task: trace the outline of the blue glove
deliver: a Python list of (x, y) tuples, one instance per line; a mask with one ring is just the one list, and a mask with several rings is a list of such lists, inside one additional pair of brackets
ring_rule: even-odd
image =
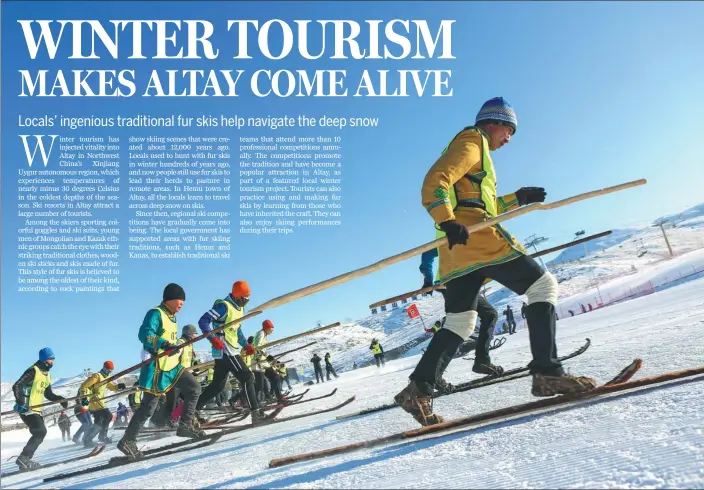
[(29, 410), (28, 406), (24, 404), (20, 405), (19, 404), (15, 404), (13, 408), (13, 410), (17, 412), (19, 414), (24, 414), (28, 412), (29, 412)]
[(81, 405), (86, 406), (90, 405), (89, 404), (89, 400), (87, 398), (83, 398), (81, 401)]

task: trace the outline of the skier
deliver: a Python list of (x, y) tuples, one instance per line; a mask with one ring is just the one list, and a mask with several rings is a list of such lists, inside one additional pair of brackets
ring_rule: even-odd
[(353, 370), (355, 370), (359, 367), (358, 366), (356, 362), (355, 360), (353, 363)]
[(71, 440), (71, 436), (70, 431), (71, 422), (69, 418), (66, 414), (64, 410), (61, 410), (60, 414), (58, 418), (58, 422), (57, 422), (62, 434), (62, 440), (67, 441)]
[(283, 396), (279, 388), (278, 375), (271, 365), (274, 360), (273, 356), (269, 356), (264, 352), (263, 347), (267, 341), (267, 337), (273, 333), (274, 329), (274, 325), (272, 321), (267, 319), (262, 322), (262, 329), (255, 334), (253, 345), (257, 351), (254, 360), (260, 370), (269, 383), (269, 390), (265, 390), (266, 398), (275, 397), (278, 402), (284, 402), (287, 400)]
[(369, 348), (373, 352), (377, 367), (385, 366), (384, 353), (383, 348), (376, 338), (374, 338)]
[[(163, 402), (151, 418), (151, 425), (156, 428), (162, 428), (168, 426), (176, 427), (172, 422), (171, 414), (175, 407), (179, 399), (183, 397), (178, 387), (176, 386), (167, 392)], [(185, 369), (191, 367), (194, 356), (193, 344), (190, 344), (179, 350), (179, 361), (181, 366)], [(182, 328), (181, 335), (176, 341), (177, 346), (194, 339), (197, 335), (197, 330), (195, 326), (191, 324), (187, 324)]]
[(29, 471), (41, 468), (40, 464), (32, 460), (34, 454), (45, 438), (47, 431), (42, 415), (42, 408), (38, 406), (43, 403), (44, 397), (50, 401), (60, 401), (63, 408), (68, 408), (68, 403), (64, 397), (54, 394), (51, 388), (51, 377), (49, 372), (53, 365), (55, 358), (52, 348), (46, 347), (39, 351), (38, 360), (22, 374), (12, 387), (15, 403), (13, 410), (17, 412), (30, 431), (31, 437), (15, 461), (21, 471)]
[(115, 413), (116, 417), (115, 424), (126, 425), (128, 422), (128, 408), (122, 402), (118, 402), (118, 405)]
[(316, 383), (324, 382), (324, 377), (321, 366), (322, 359), (319, 357), (317, 353), (314, 353), (314, 355), (311, 359), (312, 364), (313, 362), (316, 379)]
[(283, 362), (279, 362), (278, 364), (278, 368), (281, 379), (282, 380), (281, 387), (283, 387), (283, 382), (285, 382), (288, 388), (288, 390), (292, 390), (288, 377), (288, 371)]
[(78, 430), (73, 437), (72, 440), (75, 444), (82, 444), (82, 436), (89, 432), (92, 427), (92, 421), (91, 417), (89, 413), (87, 413), (87, 408), (83, 406), (80, 400), (75, 400), (74, 414), (81, 425)]
[(325, 356), (325, 363), (327, 379), (328, 381), (331, 379), (330, 376), (331, 372), (337, 379), (339, 377), (336, 373), (332, 365), (331, 361), (331, 357), (330, 353), (326, 353)]
[(512, 310), (510, 306), (511, 305), (507, 305), (505, 311), (504, 309), (503, 313), (506, 318), (506, 322), (508, 327), (508, 333), (511, 334), (515, 334), (516, 324)]
[(93, 439), (97, 434), (100, 442), (112, 442), (107, 436), (108, 429), (112, 418), (112, 412), (107, 408), (103, 399), (105, 395), (106, 388), (111, 391), (115, 392), (121, 389), (125, 389), (125, 385), (121, 383), (117, 385), (111, 382), (95, 387), (98, 383), (100, 383), (109, 377), (114, 368), (113, 362), (108, 360), (104, 362), (102, 369), (99, 372), (92, 375), (81, 384), (78, 394), (84, 397), (80, 402), (85, 406), (87, 406), (90, 413), (93, 417), (93, 424), (90, 430), (83, 435), (83, 445), (86, 447), (95, 447)]
[(522, 318), (525, 319), (526, 317), (526, 309), (528, 305), (524, 302), (523, 301), (521, 310), (522, 316)]
[[(239, 352), (242, 347), (250, 356), (255, 353), (254, 347), (246, 341), (240, 322), (236, 323), (215, 334), (208, 336), (212, 346), (212, 356), (215, 361), (213, 376), (212, 380), (203, 391), (198, 401), (197, 410), (202, 409), (208, 401), (214, 398), (224, 389), (228, 373), (232, 373), (240, 382), (244, 389), (247, 405), (250, 409), (253, 423), (264, 418), (264, 414), (261, 410), (254, 388), (252, 371), (246, 366)], [(223, 299), (217, 299), (210, 310), (203, 314), (199, 321), (199, 327), (205, 335), (212, 330), (211, 323), (218, 329), (223, 326), (243, 317), (251, 292), (248, 283), (240, 280), (233, 283), (230, 293)]]
[[(566, 375), (557, 357), (555, 341), (555, 305), (557, 297), (557, 282), (552, 274), (544, 270), (504, 228), (499, 224), (469, 234), (467, 227), (479, 223), (522, 205), (545, 201), (546, 194), (543, 188), (527, 187), (502, 197), (496, 196), (496, 176), (490, 153), (509, 142), (516, 129), (517, 120), (510, 104), (504, 98), (498, 97), (486, 102), (479, 111), (474, 126), (467, 127), (456, 135), (427, 173), (422, 188), (422, 199), (424, 207), (447, 237), (448, 243), (439, 247), (440, 261), (439, 282), (446, 285), (445, 300), (446, 324), (433, 338), (411, 376), (408, 386), (393, 398), (423, 426), (442, 422), (442, 417), (433, 413), (431, 402), (438, 369), (443, 358), (451, 360), (460, 345), (474, 330), (478, 314), (476, 310), (480, 288), (488, 280), (493, 279), (520, 295), (526, 294), (528, 305), (526, 311), (533, 357), (530, 367), (533, 376), (532, 395), (539, 396), (584, 392), (597, 386), (593, 379)], [(488, 374), (495, 374), (497, 370), (491, 363), (478, 366)], [(449, 191), (454, 188), (456, 206), (452, 205)]]
[(155, 360), (140, 369), (139, 386), (143, 392), (140, 406), (133, 416), (122, 438), (117, 445), (118, 449), (132, 459), (141, 457), (141, 453), (136, 445), (136, 438), (147, 420), (154, 412), (160, 396), (177, 386), (184, 397), (184, 408), (176, 435), (180, 437), (199, 438), (206, 434), (193, 425), (196, 404), (200, 395), (200, 386), (194, 376), (180, 364), (180, 351), (172, 352), (175, 346), (178, 333), (176, 315), (181, 309), (185, 301), (185, 292), (179, 284), (171, 283), (165, 287), (161, 304), (148, 311), (139, 330), (138, 337), (145, 350), (154, 356), (166, 351), (166, 355)]

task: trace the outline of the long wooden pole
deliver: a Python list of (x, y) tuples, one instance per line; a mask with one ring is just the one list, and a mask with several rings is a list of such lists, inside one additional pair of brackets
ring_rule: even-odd
[[(387, 258), (374, 264), (332, 278), (273, 299), (259, 306), (256, 310), (263, 311), (270, 308), (274, 308), (320, 291), (369, 274), (447, 243), (447, 237), (442, 237), (433, 241), (396, 255)], [(646, 184), (646, 178), (596, 190), (577, 195), (551, 203), (536, 203), (524, 206), (471, 226), (467, 227), (470, 234), (537, 210), (552, 210), (587, 199), (612, 193)]]
[[(417, 295), (446, 288), (444, 285), (437, 285), (435, 286), (431, 286), (412, 291), (377, 302), (369, 305), (370, 310), (371, 309), (408, 298)], [(613, 232), (609, 230), (607, 231), (567, 243), (562, 244), (548, 249), (542, 250), (530, 256), (533, 258), (537, 258), (544, 255), (576, 245), (598, 238), (609, 235)]]
[[(407, 259), (437, 247), (447, 242), (447, 237), (442, 237), (433, 241), (385, 259), (374, 264), (329, 279), (275, 298), (255, 308), (248, 314), (241, 318), (177, 346), (170, 351), (176, 351), (186, 346), (203, 339), (212, 334), (257, 315), (268, 309), (278, 307), (304, 297), (376, 271)], [(478, 231), (537, 210), (551, 210), (591, 198), (608, 194), (646, 184), (646, 178), (592, 191), (551, 203), (535, 203), (521, 207), (474, 225), (467, 227), (470, 233)], [(164, 356), (167, 352), (162, 352), (101, 382), (97, 386), (104, 384), (115, 378), (133, 371), (146, 365), (155, 360)]]

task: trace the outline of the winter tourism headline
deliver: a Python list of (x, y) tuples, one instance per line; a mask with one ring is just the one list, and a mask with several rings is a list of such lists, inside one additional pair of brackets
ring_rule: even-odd
[(358, 79), (350, 80), (345, 69), (237, 69), (202, 70), (203, 60), (213, 60), (224, 57), (245, 63), (249, 60), (284, 60), (290, 56), (310, 60), (452, 60), (452, 20), (442, 20), (434, 27), (424, 20), (367, 20), (360, 22), (349, 20), (295, 20), (291, 22), (273, 19), (261, 23), (256, 20), (227, 20), (218, 25), (225, 29), (224, 43), (213, 41), (217, 26), (204, 20), (18, 20), (30, 58), (35, 61), (38, 55), (45, 52), (49, 59), (90, 60), (181, 60), (193, 60), (198, 69), (155, 69), (143, 74), (134, 69), (81, 69), (67, 70), (35, 69), (20, 69), (21, 85), (19, 97), (133, 97), (239, 97), (246, 91), (257, 97), (367, 97), (452, 96), (451, 69), (432, 69), (364, 70)]

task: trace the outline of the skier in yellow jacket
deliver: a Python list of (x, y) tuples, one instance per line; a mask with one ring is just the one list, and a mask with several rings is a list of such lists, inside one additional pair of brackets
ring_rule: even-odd
[(81, 401), (82, 405), (87, 407), (90, 413), (93, 417), (93, 424), (86, 432), (83, 437), (83, 445), (86, 447), (94, 447), (93, 438), (97, 435), (100, 442), (112, 442), (107, 436), (107, 432), (112, 418), (112, 413), (106, 406), (104, 400), (106, 388), (114, 392), (126, 388), (123, 383), (115, 384), (111, 382), (95, 387), (96, 385), (109, 377), (114, 368), (113, 362), (108, 360), (104, 362), (102, 369), (98, 372), (92, 375), (82, 383), (79, 389), (79, 394), (84, 397)]
[[(557, 282), (553, 275), (543, 269), (500, 224), (469, 234), (468, 227), (523, 205), (545, 201), (546, 191), (539, 187), (525, 187), (505, 196), (497, 196), (497, 178), (490, 153), (509, 143), (517, 128), (517, 118), (509, 102), (500, 96), (485, 102), (478, 113), (474, 125), (460, 131), (428, 172), (423, 182), (421, 194), (423, 206), (447, 237), (449, 243), (439, 246), (439, 283), (446, 285), (445, 300), (446, 321), (443, 329), (435, 334), (411, 376), (409, 385), (395, 396), (395, 401), (423, 425), (439, 423), (444, 419), (432, 411), (432, 396), (439, 365), (452, 359), (458, 348), (474, 331), (477, 318), (477, 303), (481, 286), (488, 279), (493, 279), (520, 295), (526, 295), (528, 304), (526, 311), (533, 359), (529, 366), (533, 377), (532, 395), (547, 396), (587, 391), (596, 386), (594, 379), (566, 375), (558, 359), (555, 341)], [(450, 198), (450, 188), (454, 188), (457, 203), (453, 208)]]
[(59, 401), (65, 410), (68, 406), (68, 402), (62, 397), (52, 392), (51, 385), (51, 376), (49, 372), (53, 365), (55, 357), (51, 348), (45, 347), (39, 351), (38, 360), (24, 372), (22, 376), (16, 381), (12, 388), (16, 403), (13, 408), (30, 430), (31, 437), (15, 461), (21, 472), (35, 470), (41, 468), (40, 464), (32, 460), (33, 455), (46, 436), (47, 430), (42, 415), (42, 410), (40, 406), (46, 398), (51, 401)]

